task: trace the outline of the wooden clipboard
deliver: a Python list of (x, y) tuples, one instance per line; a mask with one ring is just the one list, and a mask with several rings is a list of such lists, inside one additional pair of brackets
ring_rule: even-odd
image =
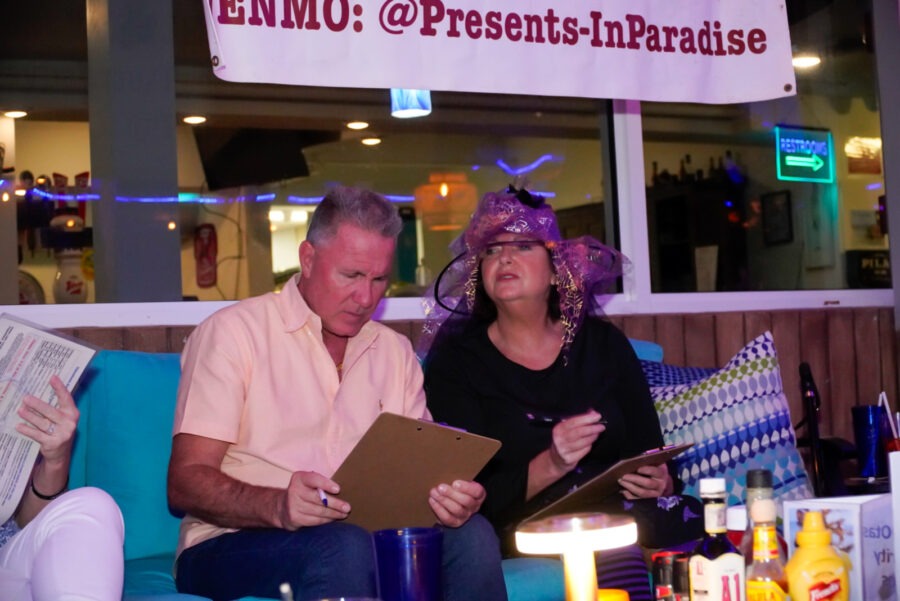
[(450, 484), (455, 480), (472, 480), (502, 445), (499, 441), (428, 421), (410, 418), (390, 413), (381, 413), (331, 478), (342, 487), (338, 497), (351, 503), (351, 512), (345, 521), (371, 530), (434, 525), (436, 519), (428, 503), (429, 490), (440, 483)]
[(523, 521), (529, 521), (565, 513), (585, 511), (590, 509), (591, 505), (617, 492), (620, 488), (618, 481), (623, 475), (634, 472), (640, 467), (647, 465), (658, 465), (666, 462), (691, 447), (694, 443), (683, 443), (649, 450), (639, 455), (619, 461), (605, 471), (589, 480), (564, 496), (538, 510)]

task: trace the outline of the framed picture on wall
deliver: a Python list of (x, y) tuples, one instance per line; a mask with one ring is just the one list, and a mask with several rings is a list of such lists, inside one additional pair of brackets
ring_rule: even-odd
[(789, 189), (765, 194), (760, 197), (763, 237), (765, 244), (770, 245), (786, 244), (793, 241), (793, 229), (791, 195)]

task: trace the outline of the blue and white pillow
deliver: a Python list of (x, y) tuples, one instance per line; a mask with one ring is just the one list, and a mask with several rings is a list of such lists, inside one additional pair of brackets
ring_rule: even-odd
[(642, 370), (649, 386), (655, 387), (692, 384), (697, 381), (711, 375), (718, 370), (714, 368), (688, 367), (676, 366), (654, 361), (641, 360)]
[(778, 500), (809, 498), (813, 495), (803, 460), (796, 448), (796, 439), (783, 387), (771, 332), (766, 332), (742, 348), (724, 367), (704, 376), (699, 372), (669, 370), (663, 380), (680, 376), (688, 381), (651, 386), (666, 444), (693, 442), (694, 446), (674, 460), (678, 473), (685, 486), (685, 494), (699, 497), (699, 479), (706, 477), (724, 477), (727, 481), (729, 505), (744, 504), (747, 470), (763, 468), (773, 471), (774, 493)]

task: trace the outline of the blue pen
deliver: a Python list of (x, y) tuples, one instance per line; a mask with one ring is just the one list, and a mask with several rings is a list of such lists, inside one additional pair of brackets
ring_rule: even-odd
[(324, 507), (328, 507), (328, 500), (326, 494), (321, 488), (317, 488), (317, 491), (322, 504)]

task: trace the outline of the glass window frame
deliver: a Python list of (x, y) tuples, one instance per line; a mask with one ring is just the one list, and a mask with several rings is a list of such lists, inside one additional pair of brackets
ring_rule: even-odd
[[(610, 297), (604, 311), (610, 315), (666, 314), (844, 307), (894, 307), (894, 289), (814, 290), (794, 291), (657, 293), (651, 291), (649, 252), (649, 233), (647, 221), (643, 144), (640, 102), (616, 99), (612, 104), (613, 178), (618, 217), (618, 235), (621, 251), (630, 258), (631, 266), (623, 280), (623, 291)], [(3, 310), (51, 327), (88, 327), (142, 325), (192, 325), (235, 301), (203, 301), (197, 302), (104, 303), (84, 305), (43, 305), (7, 306)], [(422, 298), (385, 298), (374, 317), (380, 320), (418, 320), (424, 317)], [(891, 180), (886, 180), (886, 190), (889, 195)]]
[[(640, 102), (614, 99), (612, 106), (613, 174), (620, 248), (631, 260), (631, 268), (624, 279), (622, 292), (612, 296), (605, 309), (609, 315), (676, 314), (792, 309), (822, 309), (838, 307), (893, 307), (900, 323), (900, 289), (896, 284), (890, 289), (866, 289), (734, 292), (653, 293), (651, 289), (643, 148), (643, 135)], [(147, 325), (192, 325), (235, 301), (106, 303), (83, 305), (3, 305), (0, 310), (52, 327), (81, 327)], [(882, 82), (883, 76), (891, 71), (900, 37), (900, 26), (896, 19), (896, 2), (892, 0), (873, 0), (874, 37), (888, 42), (875, 44), (885, 161), (885, 192), (889, 198), (900, 195), (892, 190), (900, 185), (895, 167), (900, 165), (900, 153), (894, 151), (900, 146), (900, 110), (896, 101), (900, 96), (900, 84), (894, 77)], [(383, 301), (375, 317), (382, 320), (422, 319), (423, 315), (421, 298), (390, 298)], [(891, 211), (889, 215), (893, 231), (900, 231), (900, 211)], [(900, 244), (890, 248), (894, 264), (900, 264)]]

